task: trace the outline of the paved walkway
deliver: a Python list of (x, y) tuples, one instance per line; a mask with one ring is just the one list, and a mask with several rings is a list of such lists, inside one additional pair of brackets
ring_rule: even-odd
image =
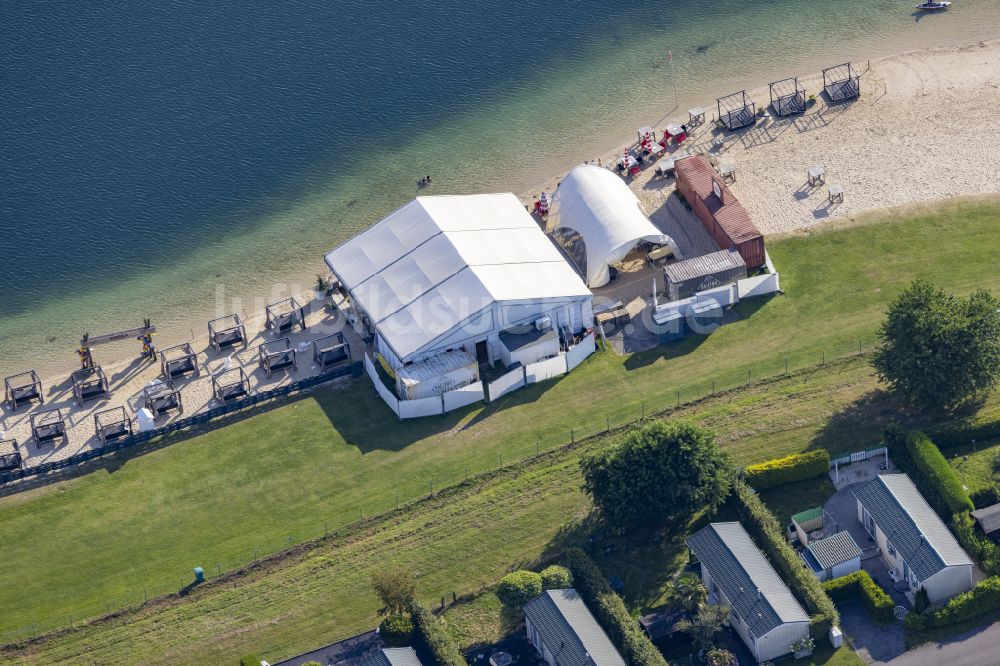
[(1000, 666), (1000, 623), (968, 631), (940, 642), (927, 644), (899, 656), (886, 662), (873, 662), (893, 666)]

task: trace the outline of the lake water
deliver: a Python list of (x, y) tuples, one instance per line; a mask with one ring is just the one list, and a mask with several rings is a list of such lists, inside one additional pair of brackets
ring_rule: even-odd
[[(133, 327), (149, 316), (161, 330), (160, 345), (203, 333), (206, 319), (233, 311), (251, 311), (324, 273), (322, 254), (417, 194), (416, 179), (432, 174), (431, 194), (501, 191), (523, 192), (574, 164), (624, 144), (636, 128), (740, 88), (854, 59), (874, 58), (927, 46), (966, 43), (1000, 36), (997, 1), (960, 0), (946, 15), (915, 18), (907, 1), (707, 0), (548, 3), (455, 1), (350, 3), (315, 0), (285, 2), (169, 0), (153, 4), (110, 0), (100, 3), (6, 3), (0, 12), (0, 374), (33, 368), (63, 374), (76, 367), (75, 346), (81, 334)], [(97, 355), (135, 354), (132, 343)]]

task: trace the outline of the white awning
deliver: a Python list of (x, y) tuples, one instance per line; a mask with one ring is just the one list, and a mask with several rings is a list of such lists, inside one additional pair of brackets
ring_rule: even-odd
[(642, 211), (638, 200), (626, 184), (610, 170), (591, 165), (580, 165), (572, 170), (558, 187), (552, 199), (547, 226), (549, 232), (559, 228), (568, 228), (580, 234), (586, 247), (586, 282), (591, 288), (603, 286), (610, 280), (609, 266), (623, 259), (639, 242), (646, 241), (661, 245), (669, 245), (679, 259), (680, 253), (673, 239), (659, 231)]

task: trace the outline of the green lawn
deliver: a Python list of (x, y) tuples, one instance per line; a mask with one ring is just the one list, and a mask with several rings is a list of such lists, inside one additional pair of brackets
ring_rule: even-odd
[(951, 448), (943, 451), (949, 462), (956, 471), (962, 482), (968, 489), (971, 494), (989, 488), (1000, 488), (1000, 438), (977, 443), (974, 447), (970, 445)]
[(816, 477), (818, 478), (789, 483), (761, 491), (760, 497), (776, 517), (782, 526), (788, 525), (791, 521), (791, 516), (802, 511), (823, 506), (827, 500), (835, 494), (836, 489), (828, 477)]
[[(454, 592), (460, 596), (480, 592), (514, 567), (533, 566), (567, 544), (585, 544), (594, 527), (588, 500), (580, 490), (579, 457), (583, 452), (605, 444), (606, 438), (594, 438), (478, 478), (319, 543), (307, 544), (287, 557), (239, 575), (203, 586), (186, 598), (170, 597), (110, 619), (49, 636), (30, 646), (0, 654), (15, 663), (37, 664), (83, 659), (85, 663), (118, 664), (147, 663), (219, 664), (247, 651), (257, 651), (273, 662), (376, 626), (378, 604), (368, 584), (370, 573), (387, 566), (402, 566), (417, 572), (420, 597), (435, 606)], [(868, 396), (875, 382), (862, 359), (849, 359), (812, 371), (773, 380), (681, 410), (679, 415), (716, 428), (729, 451), (740, 451), (755, 443), (772, 439), (783, 444), (771, 451), (759, 447), (757, 459), (808, 449), (819, 441), (838, 449), (854, 448), (859, 440), (855, 429), (829, 430), (830, 413), (855, 413), (858, 404), (877, 410)], [(600, 544), (614, 546), (608, 553), (596, 553), (603, 570), (626, 581), (625, 601), (639, 613), (661, 604), (667, 580), (685, 562), (685, 552), (678, 540), (661, 542), (603, 535)], [(746, 415), (761, 415), (758, 429), (746, 429)], [(791, 430), (801, 434), (797, 444), (778, 436)], [(801, 397), (789, 402), (791, 392)]]
[[(1000, 203), (961, 202), (918, 216), (768, 242), (787, 295), (740, 305), (742, 319), (705, 338), (624, 358), (600, 353), (563, 379), (529, 387), (493, 405), (414, 422), (397, 423), (364, 380), (340, 390), (326, 389), (287, 405), (137, 457), (112, 457), (79, 478), (0, 499), (0, 631), (0, 641), (92, 616), (178, 588), (189, 580), (192, 566), (201, 565), (211, 574), (244, 565), (257, 553), (269, 553), (378, 512), (474, 474), (588, 434), (671, 406), (717, 390), (770, 376), (803, 367), (871, 345), (875, 326), (892, 294), (918, 274), (963, 295), (979, 285), (1000, 291), (1000, 276), (995, 269)], [(741, 463), (820, 446), (833, 450), (855, 449), (876, 442), (882, 426), (897, 412), (861, 361), (796, 375), (765, 390), (744, 390), (696, 406), (698, 420), (716, 429)], [(295, 613), (297, 623), (285, 633), (262, 626), (281, 615), (255, 608), (243, 615), (238, 604), (199, 617), (198, 603), (179, 605), (177, 612), (203, 627), (168, 639), (169, 646), (196, 662), (199, 646), (218, 657), (222, 646), (264, 646), (285, 655), (370, 624), (370, 608), (332, 609), (318, 602)], [(466, 592), (474, 580), (495, 581), (505, 549), (484, 569), (479, 550), (499, 539), (493, 517), (478, 524), (455, 523), (432, 569)], [(551, 534), (543, 528), (537, 538), (510, 537), (530, 559)], [(221, 628), (235, 617), (245, 635), (220, 639)], [(330, 594), (360, 590), (336, 579)], [(552, 510), (546, 496), (525, 512)], [(572, 486), (573, 507), (581, 512), (579, 492)], [(316, 630), (329, 614), (342, 619)], [(268, 586), (254, 592), (269, 598)]]

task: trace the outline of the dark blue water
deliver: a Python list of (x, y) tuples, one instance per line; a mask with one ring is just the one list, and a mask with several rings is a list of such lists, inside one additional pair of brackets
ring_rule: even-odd
[[(280, 275), (308, 275), (320, 269), (322, 252), (414, 195), (414, 179), (434, 172), (436, 193), (507, 189), (531, 166), (542, 172), (576, 159), (623, 123), (664, 105), (669, 75), (685, 94), (759, 70), (794, 67), (803, 54), (789, 45), (813, 44), (831, 57), (916, 26), (894, 3), (848, 0), (831, 6), (809, 0), (574, 2), (320, 2), (209, 2), (183, 0), (143, 3), (108, 0), (101, 2), (7, 2), (0, 5), (0, 262), (0, 368), (25, 366), (11, 356), (39, 355), (40, 348), (64, 354), (82, 330), (108, 330), (146, 315), (186, 333), (188, 313), (207, 310), (220, 281), (234, 290), (259, 288)], [(664, 53), (674, 49), (676, 72), (667, 69)], [(915, 32), (905, 37), (917, 45), (926, 39)]]

